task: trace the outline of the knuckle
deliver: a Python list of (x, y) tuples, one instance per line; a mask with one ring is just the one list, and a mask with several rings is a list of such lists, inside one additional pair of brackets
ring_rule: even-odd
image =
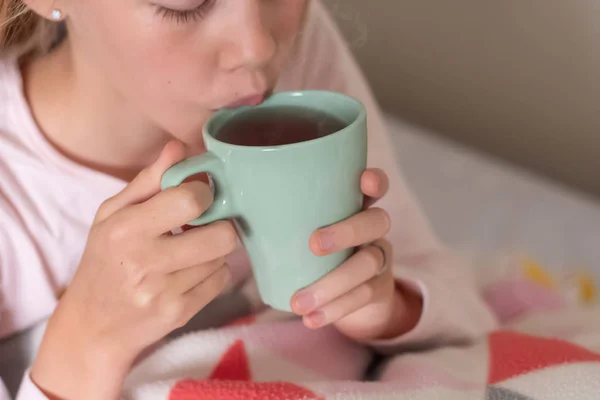
[(100, 247), (105, 249), (105, 254), (112, 257), (121, 257), (128, 242), (126, 239), (128, 234), (128, 230), (127, 227), (120, 223), (115, 223), (113, 218), (90, 228), (88, 243), (92, 240), (99, 243)]
[(107, 217), (111, 208), (113, 202), (113, 198), (109, 198), (109, 199), (104, 200), (100, 205), (97, 211), (96, 216), (96, 220), (101, 220)]
[(156, 299), (156, 294), (147, 288), (139, 288), (133, 292), (133, 299), (134, 303), (138, 308), (143, 309), (150, 309), (153, 304), (155, 303)]
[(90, 231), (90, 237), (94, 236), (102, 242), (105, 255), (115, 262), (122, 270), (125, 277), (131, 285), (136, 285), (146, 277), (152, 268), (152, 265), (155, 261), (152, 252), (148, 251), (147, 246), (132, 235), (131, 230), (128, 224), (122, 221), (110, 221), (110, 223), (103, 224)]
[(133, 285), (137, 285), (145, 279), (150, 273), (152, 269), (152, 257), (149, 252), (142, 249), (135, 249), (135, 245), (134, 248), (128, 248), (119, 256), (120, 265), (124, 270), (125, 276)]
[(125, 273), (127, 278), (131, 284), (136, 285), (140, 282), (146, 277), (148, 273), (148, 269), (146, 264), (142, 261), (138, 259), (140, 257), (132, 257), (130, 256), (127, 260), (121, 261), (121, 266), (125, 269)]
[(127, 239), (130, 235), (131, 231), (129, 225), (122, 221), (114, 221), (108, 224), (107, 223), (106, 231), (107, 239), (112, 245), (119, 246), (123, 244)]

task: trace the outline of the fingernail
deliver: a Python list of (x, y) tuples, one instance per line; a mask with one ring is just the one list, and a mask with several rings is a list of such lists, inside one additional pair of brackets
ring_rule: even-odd
[(327, 321), (326, 317), (324, 313), (320, 311), (317, 311), (313, 313), (306, 317), (308, 324), (313, 328), (318, 328), (323, 326), (326, 325)]
[(303, 314), (310, 311), (315, 307), (316, 303), (315, 296), (310, 293), (300, 293), (295, 297), (294, 311), (300, 314)]
[(323, 251), (328, 251), (334, 248), (334, 240), (333, 233), (331, 230), (327, 229), (322, 231), (321, 231), (319, 235), (319, 240), (320, 246)]

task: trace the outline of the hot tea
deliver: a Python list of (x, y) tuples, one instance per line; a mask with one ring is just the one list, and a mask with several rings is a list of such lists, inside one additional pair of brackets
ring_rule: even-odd
[(257, 108), (244, 111), (232, 117), (218, 132), (216, 136), (220, 141), (235, 145), (248, 146), (277, 146), (308, 141), (332, 134), (346, 127), (346, 123), (341, 120), (322, 111), (312, 109), (287, 106), (289, 107), (265, 108)]

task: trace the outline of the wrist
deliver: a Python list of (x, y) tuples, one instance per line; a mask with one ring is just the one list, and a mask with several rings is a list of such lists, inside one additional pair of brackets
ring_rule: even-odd
[(136, 354), (125, 351), (116, 344), (88, 333), (75, 312), (64, 307), (59, 306), (50, 320), (37, 356), (31, 371), (31, 381), (51, 399), (69, 400), (82, 399), (94, 400), (95, 399), (110, 400), (118, 398), (124, 379), (128, 372)]
[(423, 299), (421, 295), (414, 291), (397, 284), (394, 294), (391, 300), (392, 304), (392, 310), (386, 328), (382, 333), (378, 339), (382, 340), (395, 338), (406, 334), (413, 330), (417, 325), (421, 318), (423, 310)]

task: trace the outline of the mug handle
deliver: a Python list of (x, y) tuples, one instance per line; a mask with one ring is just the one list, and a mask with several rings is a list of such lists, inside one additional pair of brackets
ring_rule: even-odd
[(165, 172), (161, 180), (161, 186), (162, 190), (172, 187), (177, 187), (186, 179), (191, 176), (201, 173), (206, 173), (210, 175), (213, 183), (214, 197), (213, 204), (199, 217), (189, 222), (189, 225), (196, 226), (208, 224), (220, 220), (232, 217), (232, 206), (227, 194), (227, 187), (223, 165), (223, 161), (212, 153), (208, 152), (201, 155), (195, 156), (176, 164)]

